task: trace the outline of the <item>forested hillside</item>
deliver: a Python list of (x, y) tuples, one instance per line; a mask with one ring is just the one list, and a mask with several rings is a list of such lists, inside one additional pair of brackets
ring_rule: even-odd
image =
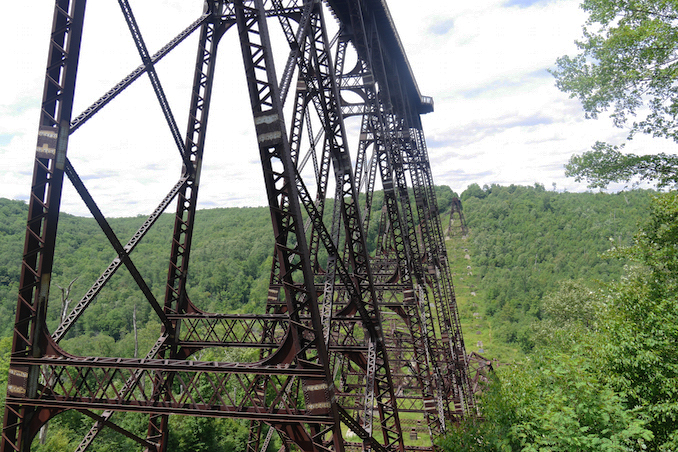
[[(453, 428), (440, 444), (447, 452), (494, 451), (678, 451), (678, 364), (675, 345), (678, 338), (678, 306), (675, 295), (678, 278), (678, 193), (627, 192), (614, 195), (553, 193), (538, 185), (531, 187), (470, 187), (464, 194), (464, 209), (471, 231), (465, 240), (451, 237), (447, 245), (454, 253), (462, 243), (470, 263), (465, 274), (457, 277), (467, 348), (479, 347), (470, 331), (482, 338), (488, 357), (499, 357), (502, 362), (478, 401), (483, 421), (468, 419)], [(473, 285), (477, 293), (470, 303), (476, 312), (469, 318), (465, 284)]]
[[(485, 315), (491, 322), (494, 338), (486, 338), (484, 333), (472, 341), (483, 340), (489, 357), (495, 357), (489, 340), (527, 351), (533, 346), (529, 324), (541, 316), (539, 302), (544, 295), (554, 290), (558, 281), (566, 279), (581, 279), (591, 283), (612, 281), (620, 277), (624, 264), (622, 260), (602, 257), (612, 245), (629, 245), (639, 222), (647, 213), (650, 191), (632, 191), (615, 194), (595, 193), (561, 193), (545, 190), (542, 185), (504, 187), (496, 185), (482, 188), (474, 184), (462, 193), (463, 209), (471, 233), (465, 239), (448, 240), (463, 320), (469, 325), (465, 334), (477, 333), (471, 322)], [(270, 218), (266, 208), (226, 208), (201, 211), (197, 217), (191, 262), (190, 294), (194, 303), (210, 312), (259, 312), (263, 310), (270, 269), (273, 239), (270, 230)], [(69, 299), (76, 303), (115, 256), (94, 219), (62, 214), (60, 222), (49, 317), (51, 328), (57, 324), (61, 307), (59, 287), (65, 288), (73, 281)], [(136, 303), (138, 325), (144, 325), (155, 317), (147, 303), (139, 298), (134, 282), (122, 267), (69, 334), (68, 338), (105, 336), (119, 343), (132, 329), (132, 312)], [(27, 206), (24, 202), (0, 199), (0, 317), (10, 320), (15, 308)], [(163, 298), (173, 216), (165, 214), (132, 253), (134, 260), (156, 297)], [(110, 223), (121, 241), (126, 242), (143, 222), (144, 217), (111, 219)], [(437, 193), (443, 223), (447, 223), (453, 192), (447, 187), (438, 187)], [(12, 327), (9, 320), (0, 324), (0, 337), (9, 336)], [(375, 197), (373, 218), (377, 218), (382, 198), (380, 192)], [(373, 242), (376, 231), (371, 228), (368, 238)], [(468, 303), (470, 292), (474, 292), (473, 307)], [(120, 352), (113, 347), (108, 353)]]
[[(639, 223), (647, 216), (651, 191), (633, 191), (616, 194), (590, 193), (557, 193), (541, 186), (480, 187), (474, 184), (462, 193), (463, 209), (471, 233), (464, 237), (451, 230), (447, 242), (467, 348), (504, 362), (525, 361), (525, 354), (537, 356), (539, 347), (547, 340), (542, 333), (550, 312), (543, 304), (561, 290), (563, 280), (594, 287), (620, 279), (626, 260), (603, 256), (611, 246), (630, 245)], [(197, 217), (191, 260), (190, 295), (195, 304), (211, 312), (262, 312), (265, 303), (273, 242), (268, 208), (227, 208), (200, 211)], [(72, 353), (106, 356), (132, 356), (134, 352), (133, 311), (136, 315), (140, 351), (149, 349), (160, 327), (149, 305), (140, 296), (129, 273), (122, 267), (60, 345)], [(51, 328), (57, 326), (63, 301), (61, 289), (71, 285), (70, 307), (79, 300), (115, 256), (93, 219), (61, 215), (48, 323)], [(0, 384), (6, 384), (8, 355), (16, 299), (27, 208), (23, 202), (0, 199), (0, 315), (5, 320), (0, 326)], [(179, 418), (172, 423), (172, 450), (243, 451), (247, 432), (245, 424), (228, 420)], [(132, 253), (133, 259), (156, 297), (163, 299), (173, 217), (166, 213)], [(50, 423), (49, 441), (37, 450), (72, 450), (89, 425), (80, 414), (70, 412)], [(133, 235), (145, 217), (109, 219), (114, 230), (123, 244)], [(104, 432), (97, 443), (98, 450), (135, 449), (130, 441)], [(446, 186), (436, 188), (444, 230), (447, 226), (453, 192)], [(383, 197), (377, 192), (374, 201), (373, 225), (368, 232), (368, 248), (373, 251), (378, 215)], [(121, 422), (142, 435), (145, 425), (142, 416), (125, 415)], [(4, 398), (5, 388), (0, 386), (0, 397)], [(207, 430), (220, 433), (208, 436)], [(204, 359), (220, 359), (210, 355)]]
[[(465, 305), (464, 288), (470, 284), (477, 286), (473, 302), (478, 305), (474, 311), (486, 316), (492, 327), (494, 343), (507, 344), (528, 352), (534, 344), (531, 329), (533, 321), (542, 317), (540, 302), (544, 295), (554, 291), (561, 280), (582, 280), (593, 286), (619, 280), (626, 262), (603, 254), (613, 246), (630, 245), (640, 222), (647, 216), (651, 191), (636, 190), (614, 194), (598, 193), (560, 193), (546, 190), (540, 183), (530, 187), (512, 185), (507, 187), (495, 185), (482, 188), (474, 184), (462, 193), (463, 209), (470, 233), (461, 246), (469, 250), (469, 261), (472, 271), (455, 279), (461, 296), (460, 304)], [(505, 354), (495, 355), (488, 343), (489, 337), (482, 335), (488, 357), (515, 358)], [(461, 242), (457, 239), (447, 243), (449, 247), (459, 247)], [(459, 262), (462, 253), (451, 250), (450, 254)]]
[[(270, 264), (266, 261), (272, 250), (273, 239), (270, 232), (270, 218), (265, 208), (207, 209), (198, 216), (191, 263), (196, 278), (192, 279), (191, 293), (195, 302), (206, 309), (218, 312), (262, 310)], [(49, 317), (53, 325), (58, 321), (60, 292), (57, 285), (65, 288), (74, 280), (70, 298), (76, 301), (85, 293), (114, 257), (114, 251), (94, 220), (62, 214), (60, 219)], [(150, 306), (139, 299), (135, 284), (125, 269), (121, 268), (78, 323), (70, 336), (105, 334), (117, 340), (131, 329), (131, 313), (136, 300), (138, 322), (145, 324), (151, 312)], [(11, 318), (16, 302), (18, 275), (25, 230), (27, 207), (23, 202), (1, 199), (0, 205), (0, 314), (5, 318)], [(173, 222), (173, 216), (165, 214), (132, 252), (135, 263), (157, 298), (162, 299), (165, 282)], [(121, 242), (125, 243), (145, 220), (145, 217), (111, 219), (110, 223)], [(11, 330), (11, 322), (3, 322), (1, 334), (6, 336)], [(259, 290), (255, 296), (250, 293)]]

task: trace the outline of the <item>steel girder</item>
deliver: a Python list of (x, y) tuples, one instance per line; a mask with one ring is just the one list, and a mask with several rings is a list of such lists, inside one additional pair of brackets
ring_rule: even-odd
[[(419, 115), (432, 109), (432, 100), (420, 96), (384, 3), (365, 0), (328, 1), (306, 0), (206, 0), (203, 14), (159, 51), (150, 55), (128, 0), (118, 2), (143, 63), (73, 120), (72, 107), (86, 0), (56, 0), (22, 266), (2, 439), (0, 451), (28, 451), (40, 427), (64, 410), (75, 409), (95, 422), (76, 450), (85, 451), (103, 428), (110, 428), (137, 442), (145, 451), (167, 451), (170, 415), (185, 415), (238, 418), (250, 420), (248, 451), (265, 451), (275, 431), (287, 451), (292, 443), (306, 451), (357, 449), (421, 450), (413, 438), (421, 433), (432, 439), (445, 431), (445, 425), (473, 412), (473, 397), (429, 163)], [(189, 263), (218, 44), (229, 28), (237, 29), (275, 241), (266, 312), (255, 316), (208, 313), (191, 301)], [(123, 246), (66, 154), (69, 137), (142, 75), (147, 74), (178, 152), (181, 174), (175, 185)], [(163, 326), (156, 342), (143, 358), (73, 356), (58, 345), (121, 266), (127, 270)], [(69, 179), (117, 255), (54, 332), (47, 329), (46, 317), (64, 174)], [(194, 32), (199, 34), (186, 134), (182, 136), (154, 65)], [(133, 260), (134, 249), (173, 201), (176, 207), (164, 299), (158, 300)], [(257, 363), (205, 362), (195, 359), (196, 352), (209, 347), (248, 347), (260, 349)], [(150, 415), (145, 438), (115, 424), (115, 412), (138, 412)], [(271, 28), (287, 41), (287, 60), (281, 73), (275, 72)], [(385, 192), (380, 218), (370, 217), (379, 183)], [(374, 229), (377, 224), (376, 251), (368, 251), (367, 231)], [(345, 125), (351, 116), (359, 116), (359, 127)], [(338, 23), (325, 21), (325, 12), (333, 13)]]

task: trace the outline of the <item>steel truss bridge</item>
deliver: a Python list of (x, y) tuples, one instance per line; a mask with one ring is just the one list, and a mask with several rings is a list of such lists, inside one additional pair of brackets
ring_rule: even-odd
[[(67, 410), (76, 410), (93, 420), (77, 451), (85, 451), (103, 428), (110, 428), (137, 442), (144, 451), (167, 451), (169, 416), (183, 415), (236, 418), (249, 421), (248, 452), (265, 452), (276, 434), (282, 450), (325, 451), (363, 450), (394, 451), (433, 449), (433, 439), (462, 417), (474, 414), (473, 394), (420, 115), (434, 111), (432, 98), (421, 96), (384, 0), (206, 0), (203, 14), (155, 54), (149, 52), (128, 0), (118, 0), (142, 63), (80, 115), (72, 114), (86, 0), (56, 0), (31, 191), (1, 445), (1, 451), (29, 451), (42, 425)], [(189, 263), (218, 44), (226, 33), (237, 34), (256, 133), (250, 141), (259, 151), (275, 242), (265, 314), (245, 315), (206, 312), (191, 300)], [(178, 181), (130, 238), (117, 236), (67, 154), (69, 138), (136, 80), (148, 76), (176, 146)], [(119, 269), (126, 269), (137, 284), (139, 298), (150, 304), (162, 327), (154, 346), (142, 357), (73, 356), (58, 345)], [(62, 192), (66, 177), (86, 205), (117, 255), (55, 329), (48, 331), (46, 320)], [(180, 133), (155, 65), (190, 35), (199, 34), (186, 134)], [(134, 250), (171, 204), (176, 207), (164, 298), (155, 294), (135, 263)], [(259, 350), (257, 362), (202, 362), (197, 351), (217, 347), (251, 347)], [(124, 411), (148, 414), (148, 430), (144, 436), (124, 429), (116, 420)], [(378, 224), (376, 251), (368, 252), (366, 232), (371, 222)], [(372, 216), (375, 187), (383, 189), (383, 208)], [(282, 53), (271, 45), (284, 39)], [(360, 128), (344, 124), (352, 116)]]

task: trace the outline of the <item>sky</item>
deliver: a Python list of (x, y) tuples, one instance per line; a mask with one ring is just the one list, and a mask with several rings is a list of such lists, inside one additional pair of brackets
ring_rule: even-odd
[[(434, 97), (435, 111), (422, 117), (435, 183), (447, 185), (460, 194), (469, 184), (544, 184), (549, 190), (587, 191), (586, 184), (564, 176), (564, 165), (572, 154), (586, 152), (596, 140), (622, 144), (628, 132), (614, 127), (609, 119), (587, 120), (578, 101), (559, 91), (547, 69), (554, 67), (557, 56), (576, 54), (575, 40), (579, 38), (586, 17), (577, 0), (478, 0), (470, 2), (430, 0), (421, 9), (404, 0), (387, 2), (422, 95)], [(106, 215), (112, 216), (148, 215), (177, 180), (181, 167), (178, 154), (151, 90), (146, 76), (135, 83), (70, 138), (68, 156)], [(29, 195), (51, 19), (54, 0), (32, 0), (28, 15), (25, 2), (9, 2), (0, 21), (1, 56), (6, 65), (0, 74), (0, 197), (27, 200)], [(235, 30), (229, 31), (221, 42), (200, 192), (199, 208), (266, 205), (266, 199), (244, 82), (244, 75)], [(140, 64), (139, 58), (115, 0), (89, 0), (74, 111), (75, 116)], [(196, 18), (202, 10), (201, 0), (132, 0), (131, 4), (150, 52), (154, 52)], [(191, 37), (156, 67), (181, 130), (185, 129), (196, 36)], [(638, 137), (625, 147), (629, 153), (678, 152), (677, 146), (667, 140)], [(61, 210), (76, 215), (89, 214), (67, 181)]]

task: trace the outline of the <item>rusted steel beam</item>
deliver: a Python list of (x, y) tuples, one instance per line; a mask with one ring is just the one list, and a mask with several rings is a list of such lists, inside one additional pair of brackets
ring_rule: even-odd
[[(45, 345), (42, 332), (46, 323), (46, 315), (54, 256), (65, 165), (85, 10), (86, 0), (57, 0), (55, 4), (40, 118), (24, 250), (19, 283), (19, 294), (13, 338), (12, 358), (25, 356), (40, 357), (44, 352)], [(4, 417), (3, 431), (0, 447), (1, 451), (24, 450), (28, 448), (39, 427), (31, 422), (38, 409), (7, 400)], [(8, 394), (14, 391), (33, 397), (37, 389), (39, 366), (22, 366), (10, 361), (10, 383), (14, 377), (27, 382), (25, 386), (8, 384)]]

